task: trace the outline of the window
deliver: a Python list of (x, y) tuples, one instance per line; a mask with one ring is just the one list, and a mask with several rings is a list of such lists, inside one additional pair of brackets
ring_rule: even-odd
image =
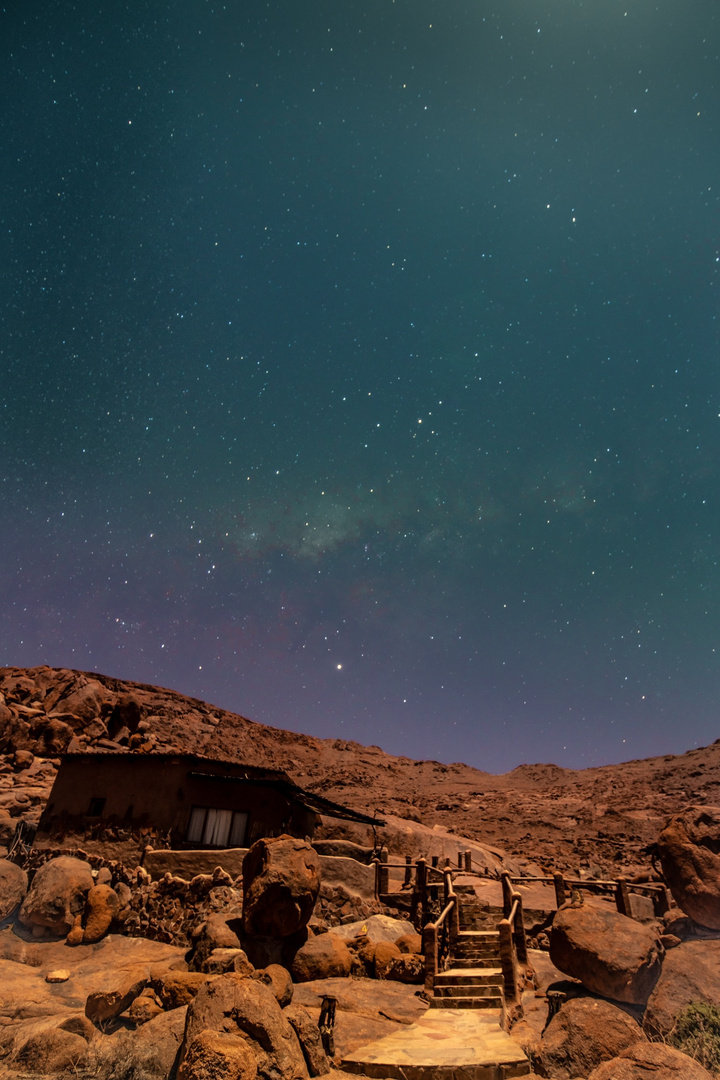
[(248, 814), (230, 810), (201, 807), (192, 807), (187, 833), (187, 842), (210, 847), (244, 847), (247, 828)]
[(106, 798), (102, 797), (92, 797), (90, 800), (87, 815), (89, 817), (101, 817), (106, 803)]

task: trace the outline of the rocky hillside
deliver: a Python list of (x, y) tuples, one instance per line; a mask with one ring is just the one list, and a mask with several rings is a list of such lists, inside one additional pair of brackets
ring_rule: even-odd
[(324, 740), (269, 727), (163, 688), (124, 681), (98, 674), (43, 667), (29, 669), (0, 667), (0, 817), (6, 833), (19, 817), (37, 820), (53, 780), (58, 754), (70, 750), (128, 748), (128, 752), (189, 751), (285, 770), (297, 784), (362, 811), (388, 814), (444, 828), (551, 868), (607, 874), (622, 865), (626, 872), (647, 862), (641, 850), (655, 839), (668, 816), (691, 803), (720, 803), (720, 742), (682, 754), (576, 771), (548, 764), (524, 765), (504, 775), (492, 775), (463, 764), (444, 764), (388, 755), (379, 748), (341, 740)]

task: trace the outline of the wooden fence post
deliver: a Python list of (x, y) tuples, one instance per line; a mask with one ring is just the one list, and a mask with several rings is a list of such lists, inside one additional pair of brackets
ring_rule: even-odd
[(627, 916), (632, 917), (632, 911), (630, 894), (626, 879), (621, 877), (617, 879), (615, 894), (616, 906), (619, 913)]
[(464, 852), (464, 868), (466, 872), (471, 872), (472, 868), (472, 853), (469, 849)]
[(498, 924), (499, 936), (499, 951), (504, 983), (505, 997), (508, 1002), (515, 1001), (517, 994), (518, 977), (517, 964), (514, 947), (512, 929), (509, 919), (505, 918)]
[(425, 991), (432, 992), (434, 985), (434, 980), (437, 973), (438, 960), (437, 951), (437, 928), (434, 923), (428, 923), (424, 926), (422, 935), (423, 941), (423, 949), (425, 964)]
[(553, 876), (556, 898), (556, 905), (558, 909), (568, 900), (567, 888), (563, 874), (560, 872), (555, 872)]
[(501, 876), (503, 911), (504, 917), (507, 919), (510, 914), (512, 906), (513, 889), (510, 872), (504, 871)]
[(420, 914), (420, 925), (424, 927), (428, 919), (429, 902), (427, 892), (427, 863), (424, 858), (420, 858), (417, 862), (416, 867), (416, 884)]

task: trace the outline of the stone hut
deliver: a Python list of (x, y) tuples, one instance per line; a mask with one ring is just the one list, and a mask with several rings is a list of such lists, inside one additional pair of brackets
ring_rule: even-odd
[(176, 849), (247, 848), (259, 838), (287, 834), (301, 838), (311, 837), (321, 814), (376, 826), (382, 822), (299, 788), (284, 772), (189, 754), (168, 753), (142, 754), (109, 751), (64, 754), (45, 809), (39, 822), (36, 844), (42, 846), (43, 837), (63, 840), (67, 835), (98, 836), (113, 830), (136, 833), (146, 829)]

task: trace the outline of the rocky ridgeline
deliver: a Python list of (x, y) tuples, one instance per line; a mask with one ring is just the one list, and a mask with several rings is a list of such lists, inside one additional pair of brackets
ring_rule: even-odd
[[(397, 846), (409, 825), (437, 827), (511, 856), (516, 867), (567, 870), (573, 876), (617, 877), (641, 874), (647, 867), (646, 846), (656, 838), (668, 817), (695, 803), (720, 804), (720, 742), (682, 754), (575, 771), (545, 764), (524, 765), (497, 777), (465, 764), (421, 761), (385, 754), (380, 748), (340, 739), (320, 739), (263, 725), (170, 690), (67, 669), (0, 667), (0, 840), (21, 820), (37, 821), (52, 783), (58, 754), (69, 749), (192, 752), (286, 771), (297, 784), (355, 809), (403, 822), (384, 838), (394, 853), (407, 853)], [(348, 825), (345, 838), (367, 843), (360, 827)], [(124, 830), (102, 837), (104, 844), (129, 841)], [(134, 841), (159, 843), (147, 835)]]

